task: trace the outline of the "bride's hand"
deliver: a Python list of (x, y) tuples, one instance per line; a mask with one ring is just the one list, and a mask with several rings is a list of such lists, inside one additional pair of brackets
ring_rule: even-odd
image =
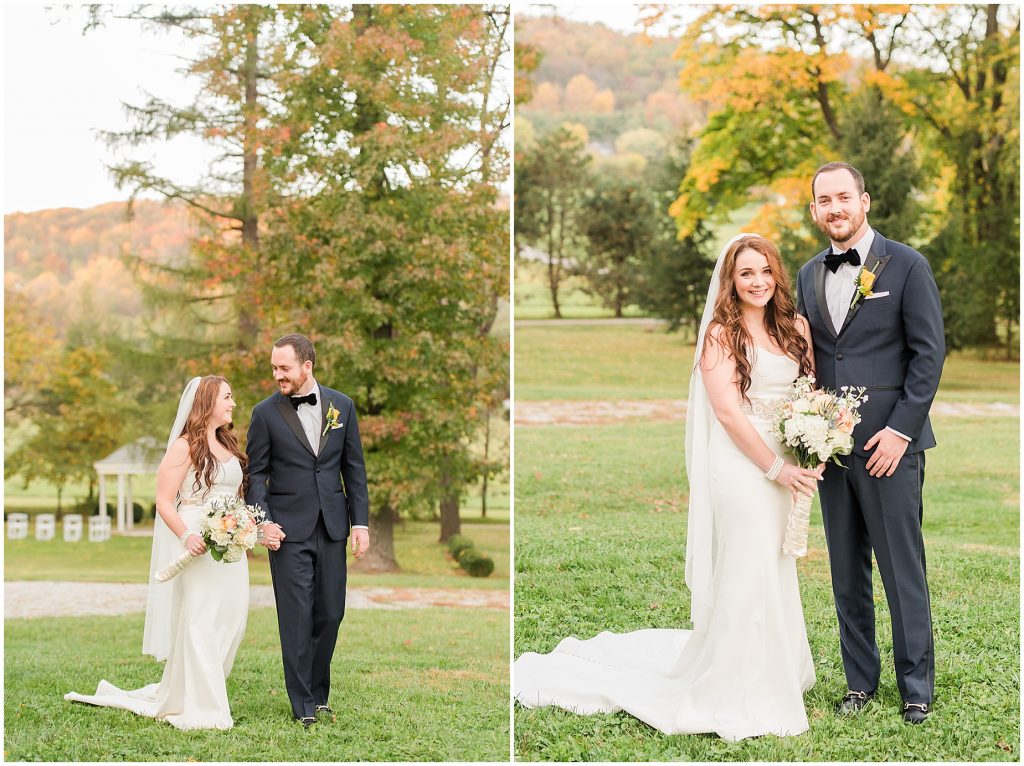
[(790, 463), (785, 463), (776, 480), (780, 484), (790, 490), (795, 501), (801, 493), (812, 497), (817, 488), (817, 481), (821, 479), (823, 464), (814, 469), (805, 469)]
[(194, 556), (199, 556), (206, 552), (207, 548), (201, 536), (193, 534), (188, 537), (186, 548)]

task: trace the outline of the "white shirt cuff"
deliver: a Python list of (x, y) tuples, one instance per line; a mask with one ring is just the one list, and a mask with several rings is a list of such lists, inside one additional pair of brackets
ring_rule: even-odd
[(886, 426), (886, 430), (895, 434), (908, 442), (914, 441), (908, 436), (890, 427)]
[(351, 529), (368, 529), (368, 525), (352, 525)]

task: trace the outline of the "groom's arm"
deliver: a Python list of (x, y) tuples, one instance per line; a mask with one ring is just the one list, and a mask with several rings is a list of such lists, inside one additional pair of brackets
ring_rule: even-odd
[(264, 510), (268, 523), (273, 521), (269, 507), (267, 482), (269, 478), (270, 466), (270, 441), (268, 428), (259, 407), (253, 409), (250, 425), (247, 434), (246, 452), (249, 459), (248, 467), (249, 481), (245, 497), (246, 503), (260, 507)]
[(354, 404), (350, 399), (348, 413), (344, 424), (345, 430), (345, 441), (342, 452), (341, 473), (347, 498), (350, 526), (368, 526), (369, 520), (368, 487), (363, 454)]
[(894, 407), (887, 421), (887, 428), (916, 439), (922, 430), (939, 383), (945, 355), (944, 331), (940, 298), (929, 264), (922, 255), (910, 269), (902, 298), (902, 315), (907, 346), (910, 354), (902, 395)]

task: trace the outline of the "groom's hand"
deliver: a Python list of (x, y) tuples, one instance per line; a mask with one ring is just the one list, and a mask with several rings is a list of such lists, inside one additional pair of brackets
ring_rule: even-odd
[(267, 522), (260, 526), (262, 531), (261, 543), (270, 550), (278, 550), (285, 535), (281, 527), (275, 523), (271, 522)]
[(868, 461), (866, 466), (870, 476), (877, 478), (883, 476), (891, 477), (894, 473), (909, 444), (907, 440), (887, 429), (882, 429), (869, 439), (864, 448), (866, 450), (875, 449)]
[(351, 530), (351, 546), (353, 555), (357, 559), (361, 558), (369, 548), (370, 542), (368, 529), (362, 528), (356, 528)]

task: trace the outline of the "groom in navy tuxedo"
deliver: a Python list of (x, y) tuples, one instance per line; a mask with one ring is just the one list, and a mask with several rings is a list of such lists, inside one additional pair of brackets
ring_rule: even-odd
[(860, 172), (848, 164), (835, 162), (819, 167), (812, 182), (811, 218), (831, 241), (831, 246), (804, 265), (798, 274), (798, 311), (808, 319), (813, 335), (817, 383), (824, 388), (865, 387), (869, 398), (860, 408), (862, 419), (854, 431), (854, 454), (841, 458), (844, 468), (829, 463), (823, 475), (820, 496), (848, 691), (837, 707), (838, 714), (856, 713), (873, 698), (881, 673), (872, 590), (872, 554), (873, 550), (891, 613), (896, 679), (903, 701), (903, 719), (909, 723), (922, 723), (930, 713), (934, 690), (934, 647), (922, 530), (925, 451), (936, 444), (928, 414), (939, 383), (945, 352), (943, 323), (939, 295), (929, 264), (921, 254), (870, 229), (866, 217), (871, 201)]
[(245, 501), (265, 509), (268, 522), (262, 526), (263, 542), (268, 549), (277, 610), (286, 686), (294, 717), (308, 729), (320, 714), (329, 714), (330, 666), (345, 605), (346, 562), (345, 546), (351, 532), (353, 554), (359, 559), (369, 547), (367, 481), (354, 404), (348, 396), (318, 384), (312, 375), (316, 357), (313, 343), (300, 334), (282, 336), (274, 345), (270, 361), (279, 391), (253, 408), (247, 443), (249, 483)]

